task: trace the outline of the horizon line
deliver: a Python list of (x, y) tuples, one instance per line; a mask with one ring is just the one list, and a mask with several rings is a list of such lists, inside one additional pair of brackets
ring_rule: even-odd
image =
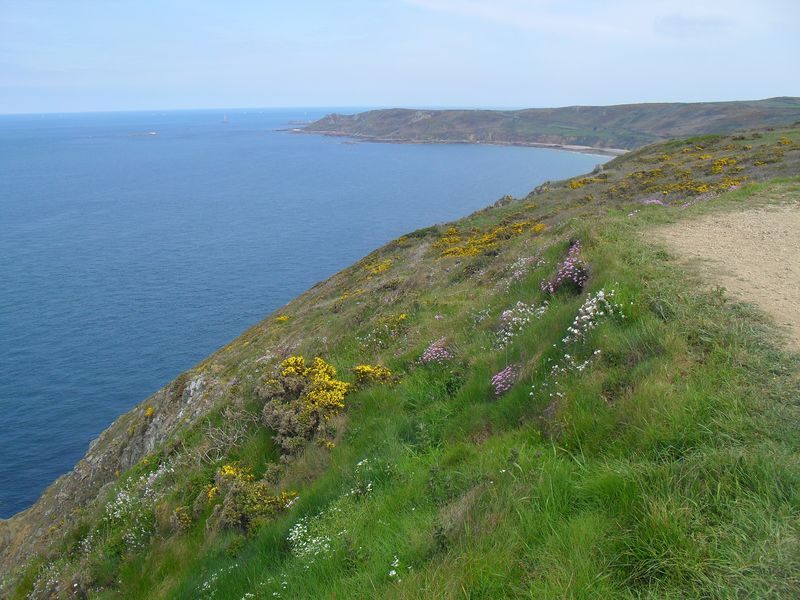
[(783, 95), (760, 98), (729, 100), (670, 101), (625, 102), (609, 104), (579, 104), (556, 106), (545, 106), (517, 105), (513, 106), (491, 105), (436, 105), (432, 104), (384, 105), (302, 105), (219, 107), (154, 108), (124, 109), (78, 110), (31, 112), (0, 112), (0, 117), (15, 116), (49, 116), (91, 114), (157, 113), (216, 111), (253, 111), (276, 110), (321, 110), (356, 109), (360, 111), (398, 109), (419, 110), (510, 110), (547, 109), (581, 107), (607, 107), (633, 105), (660, 104), (694, 104), (715, 103), (756, 102), (781, 99), (800, 99), (800, 96)]

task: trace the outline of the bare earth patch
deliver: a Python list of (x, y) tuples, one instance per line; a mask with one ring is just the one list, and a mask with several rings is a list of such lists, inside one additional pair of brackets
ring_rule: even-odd
[(791, 345), (800, 349), (800, 203), (779, 206), (770, 206), (746, 211), (706, 216), (693, 221), (683, 221), (659, 230), (659, 235), (676, 254), (698, 265), (704, 275), (723, 286), (734, 296), (753, 303), (772, 316), (779, 325), (789, 330)]

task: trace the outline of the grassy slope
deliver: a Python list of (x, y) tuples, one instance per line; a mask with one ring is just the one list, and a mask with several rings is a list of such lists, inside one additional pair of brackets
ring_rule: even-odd
[[(235, 532), (205, 531), (211, 506), (184, 532), (175, 533), (163, 515), (192, 501), (220, 464), (233, 460), (252, 467), (258, 477), (277, 458), (267, 429), (250, 424), (247, 439), (218, 462), (198, 469), (185, 464), (166, 481), (142, 550), (128, 550), (121, 540), (129, 523), (104, 524), (91, 510), (51, 562), (33, 565), (16, 590), (18, 598), (48, 575), (67, 591), (75, 584), (97, 598), (241, 598), (246, 597), (337, 598), (796, 597), (800, 589), (800, 559), (797, 553), (800, 507), (797, 419), (797, 359), (779, 350), (780, 335), (762, 315), (680, 270), (670, 255), (647, 239), (648, 227), (714, 210), (729, 210), (800, 193), (798, 178), (755, 183), (686, 208), (640, 205), (656, 188), (678, 187), (664, 197), (676, 203), (705, 184), (711, 188), (747, 174), (754, 179), (798, 172), (800, 129), (741, 139), (712, 137), (644, 149), (609, 163), (605, 178), (578, 178), (517, 202), (477, 213), (455, 224), (463, 234), (521, 220), (547, 223), (547, 231), (513, 236), (477, 257), (446, 258), (432, 245), (444, 232), (436, 227), (401, 238), (286, 307), (289, 322), (266, 321), (201, 366), (237, 379), (227, 402), (257, 411), (256, 381), (268, 370), (253, 359), (268, 353), (322, 355), (346, 373), (353, 364), (383, 362), (401, 377), (396, 385), (371, 387), (350, 395), (333, 451), (312, 445), (283, 471), (274, 488), (298, 490), (301, 499), (287, 512), (248, 537)], [(519, 301), (540, 305), (546, 299), (539, 287), (576, 237), (592, 273), (586, 291), (614, 290), (626, 318), (607, 318), (580, 344), (561, 341), (585, 296), (564, 292), (504, 350), (494, 348), (499, 313)], [(328, 541), (329, 552), (299, 558), (286, 540), (291, 527), (306, 517), (310, 537)], [(488, 378), (511, 362), (523, 365), (519, 382), (508, 394), (493, 399)], [(430, 341), (446, 335), (456, 359), (438, 368), (416, 363)], [(558, 376), (561, 399), (547, 393), (553, 362), (564, 365), (564, 354), (585, 360), (601, 350), (585, 370)], [(408, 313), (408, 319), (382, 346), (362, 341), (388, 314)], [(514, 282), (509, 269), (518, 258), (540, 255), (544, 262)], [(164, 455), (180, 456), (180, 445), (176, 444), (120, 479), (152, 471)], [(204, 430), (181, 433), (187, 447), (199, 442)], [(715, 159), (738, 158), (712, 174)], [(390, 268), (375, 276), (369, 268), (388, 260)], [(91, 530), (93, 543), (80, 545)]]
[(773, 98), (759, 101), (697, 103), (667, 103), (572, 107), (497, 111), (487, 110), (425, 110), (395, 109), (377, 110), (351, 115), (329, 115), (306, 127), (306, 131), (345, 135), (381, 140), (428, 142), (432, 141), (471, 142), (572, 144), (600, 148), (632, 149), (655, 141), (710, 132), (723, 133), (758, 126), (776, 125), (784, 126), (800, 120), (800, 98)]

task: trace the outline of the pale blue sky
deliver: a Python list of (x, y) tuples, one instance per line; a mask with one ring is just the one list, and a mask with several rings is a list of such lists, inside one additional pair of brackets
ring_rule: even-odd
[(781, 95), (800, 95), (800, 3), (796, 0), (693, 0), (625, 0), (619, 1), (547, 0), (0, 0), (0, 113), (147, 109), (303, 106), (543, 106), (659, 101), (752, 99)]

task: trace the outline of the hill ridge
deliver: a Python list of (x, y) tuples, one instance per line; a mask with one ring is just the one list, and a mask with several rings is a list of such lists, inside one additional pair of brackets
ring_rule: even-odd
[(651, 143), (672, 138), (711, 133), (724, 133), (756, 127), (789, 125), (800, 120), (800, 97), (777, 97), (762, 100), (718, 102), (624, 104), (604, 106), (580, 106), (507, 110), (463, 109), (377, 109), (351, 115), (330, 114), (307, 126), (292, 131), (350, 137), (363, 140), (403, 143), (486, 143), (558, 147), (585, 152), (592, 151), (617, 154)]

